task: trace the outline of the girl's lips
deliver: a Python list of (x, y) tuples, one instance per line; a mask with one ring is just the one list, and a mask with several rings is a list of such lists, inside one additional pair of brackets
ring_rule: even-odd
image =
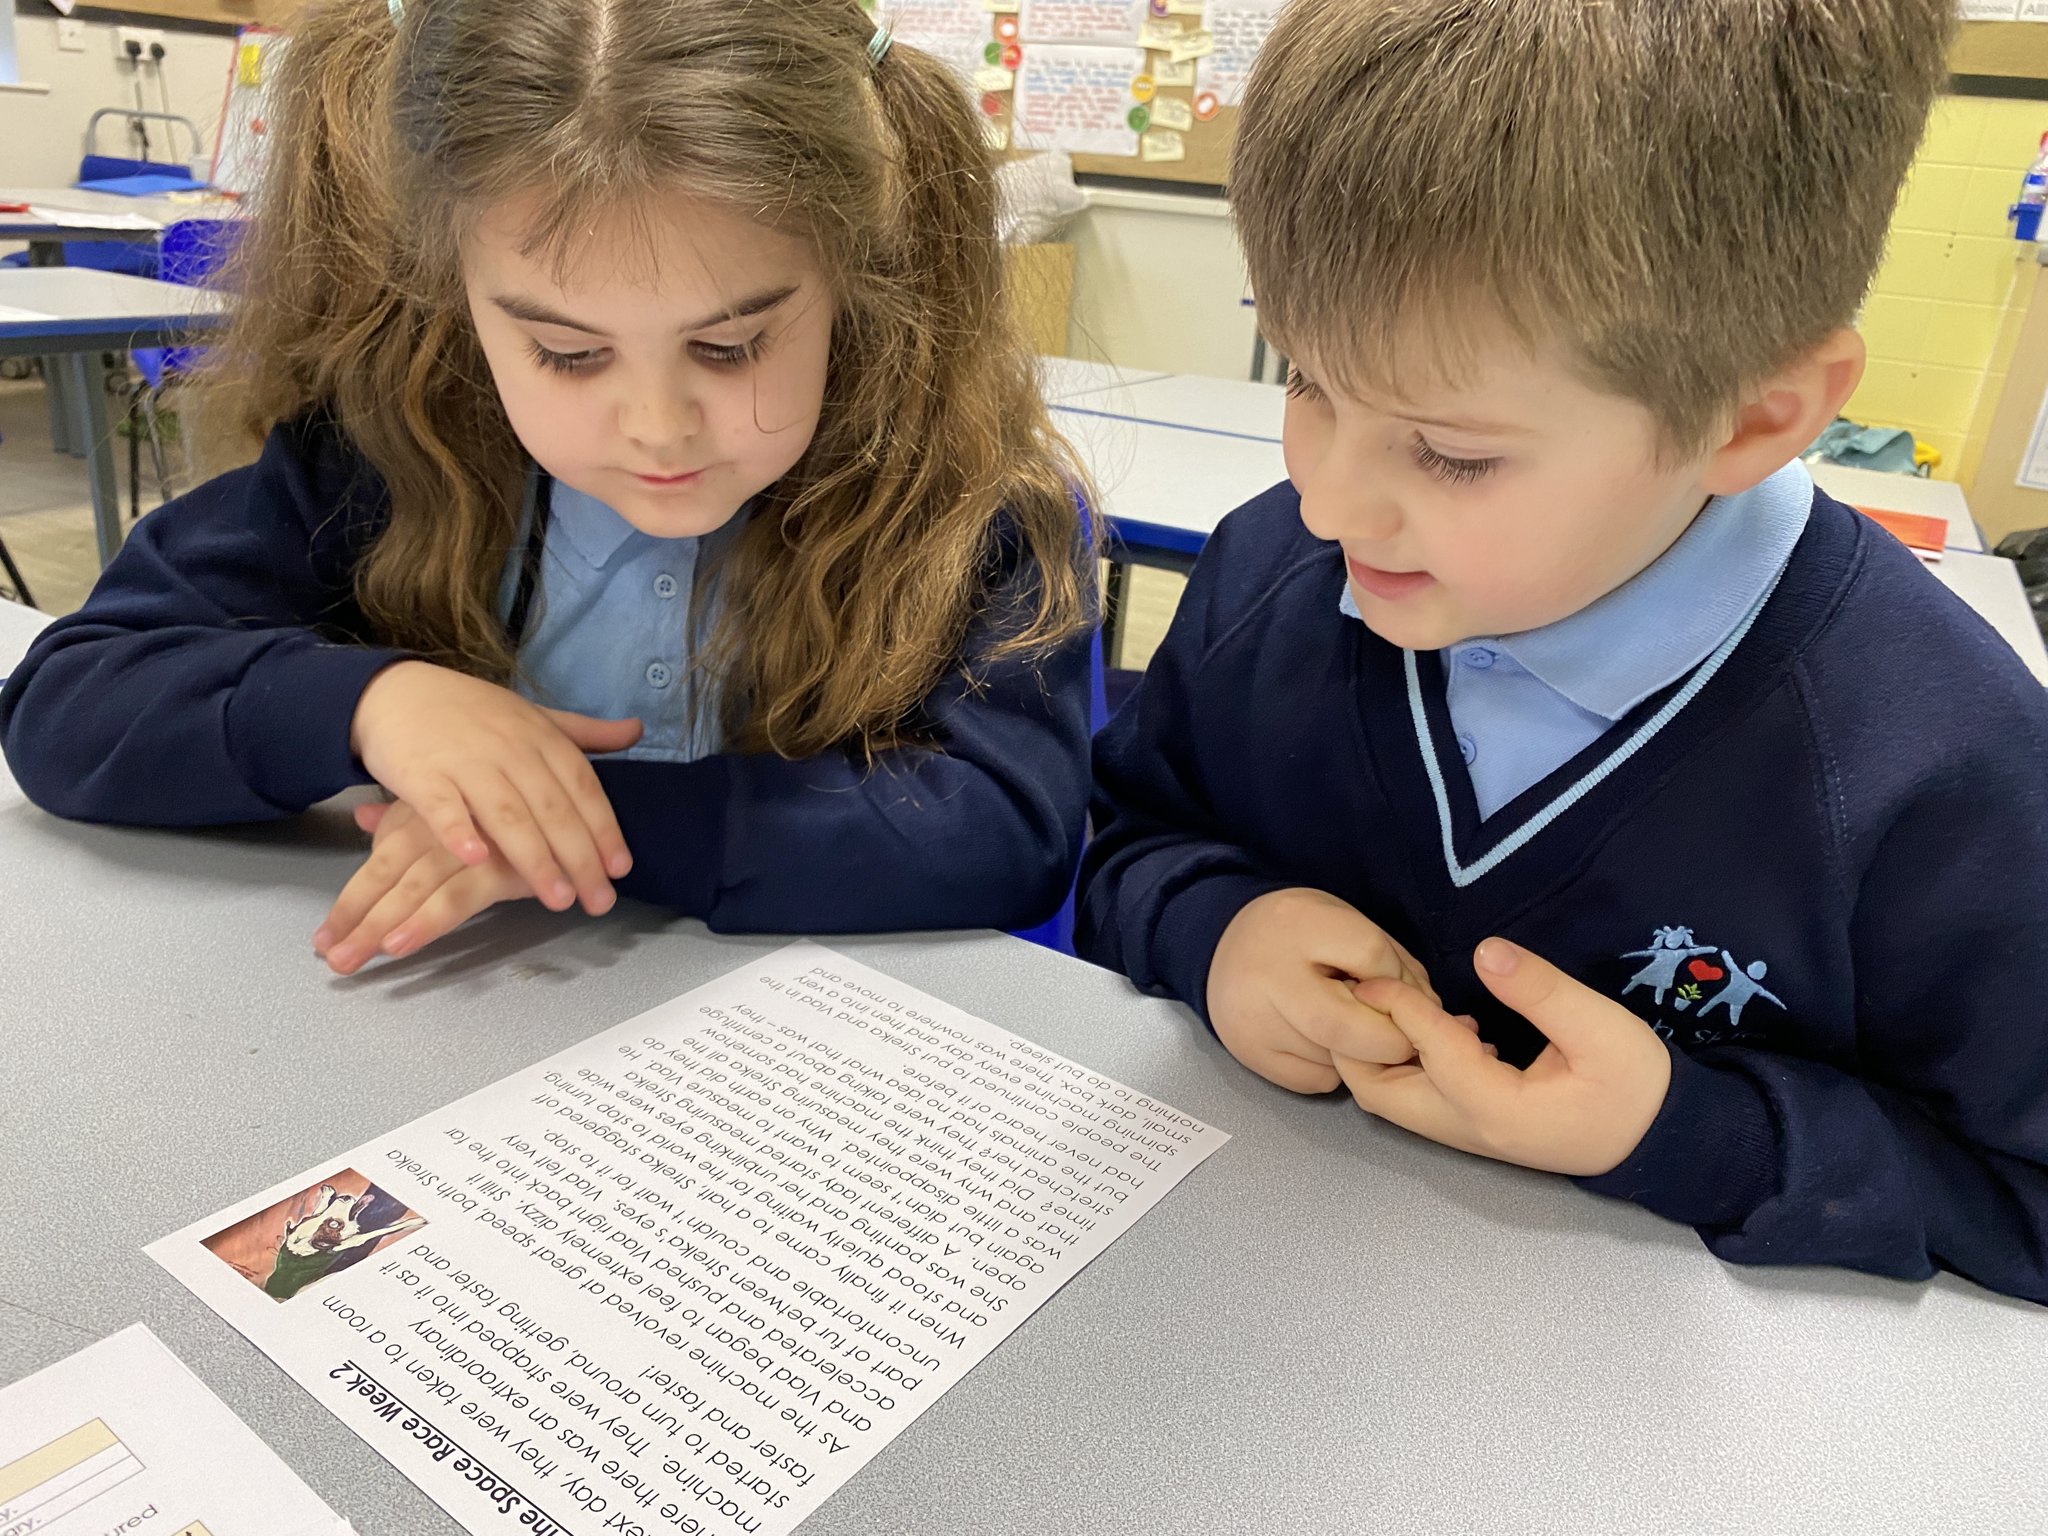
[(1364, 593), (1383, 600), (1395, 601), (1415, 595), (1433, 584), (1434, 579), (1427, 571), (1404, 572), (1389, 572), (1365, 565), (1354, 559), (1346, 559), (1352, 582)]
[(656, 488), (677, 488), (689, 485), (700, 479), (705, 471), (700, 470), (679, 475), (669, 476), (659, 476), (643, 474), (636, 474), (636, 478), (646, 485)]

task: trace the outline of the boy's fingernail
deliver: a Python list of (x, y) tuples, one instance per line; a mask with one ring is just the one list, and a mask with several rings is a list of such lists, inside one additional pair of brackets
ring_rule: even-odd
[(359, 961), (359, 952), (352, 947), (345, 946), (328, 954), (327, 958), (329, 965), (338, 971), (345, 972), (353, 968)]
[(413, 936), (409, 932), (397, 931), (388, 936), (383, 945), (383, 949), (386, 954), (394, 957), (404, 954), (414, 946)]
[(334, 934), (329, 926), (323, 925), (313, 934), (312, 943), (316, 953), (323, 952), (333, 942)]
[(608, 862), (608, 872), (615, 878), (621, 878), (631, 871), (632, 861), (630, 854), (620, 853), (613, 856)]
[(1496, 976), (1506, 976), (1512, 974), (1519, 966), (1521, 953), (1518, 947), (1504, 940), (1495, 938), (1484, 941), (1477, 950), (1476, 963), (1479, 969)]

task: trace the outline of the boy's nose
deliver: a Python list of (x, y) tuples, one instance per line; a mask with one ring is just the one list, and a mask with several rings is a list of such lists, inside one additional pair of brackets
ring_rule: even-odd
[(1403, 527), (1403, 517), (1397, 502), (1370, 486), (1356, 482), (1334, 483), (1320, 476), (1298, 487), (1301, 495), (1301, 515), (1306, 528), (1319, 539), (1342, 543), (1374, 543), (1392, 540)]

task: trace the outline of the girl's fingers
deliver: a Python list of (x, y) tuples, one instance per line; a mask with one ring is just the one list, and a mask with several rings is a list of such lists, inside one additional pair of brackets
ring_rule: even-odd
[(437, 890), (466, 868), (440, 847), (426, 852), (379, 898), (359, 923), (326, 956), (330, 968), (340, 975), (351, 975), (380, 951), (389, 932), (415, 914)]
[(348, 882), (312, 939), (316, 953), (326, 957), (334, 943), (353, 933), (371, 910), (423, 856), (440, 848), (439, 842), (424, 822), (416, 821), (383, 839)]
[(488, 858), (490, 851), (471, 811), (471, 804), (460, 787), (452, 779), (433, 779), (423, 786), (410, 786), (401, 796), (431, 828), (442, 846), (465, 865), (481, 864)]
[(505, 859), (550, 910), (564, 911), (576, 901), (576, 890), (557, 861), (547, 839), (535, 821), (527, 799), (518, 785), (501, 772), (492, 772), (466, 790), (483, 829)]
[(395, 958), (411, 954), (442, 937), (502, 898), (498, 883), (491, 869), (457, 872), (423, 902), (419, 909), (392, 929), (383, 942), (384, 953)]
[(531, 814), (552, 855), (574, 887), (574, 895), (593, 916), (609, 910), (616, 901), (596, 839), (578, 807), (543, 755), (536, 754), (530, 761), (507, 769), (513, 785), (524, 795)]
[(545, 753), (555, 777), (564, 788), (593, 839), (607, 874), (614, 879), (622, 878), (631, 870), (632, 859), (614, 811), (589, 760), (565, 743)]

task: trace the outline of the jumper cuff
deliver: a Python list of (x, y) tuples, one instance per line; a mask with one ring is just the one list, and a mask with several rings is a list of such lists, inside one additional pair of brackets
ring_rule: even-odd
[(1610, 1173), (1574, 1181), (1594, 1192), (1629, 1200), (1667, 1218), (1701, 1228), (1738, 1228), (1778, 1190), (1780, 1157), (1775, 1122), (1763, 1089), (1746, 1076), (1697, 1061), (1666, 1042), (1671, 1058), (1671, 1081), (1664, 1103), (1637, 1148)]

